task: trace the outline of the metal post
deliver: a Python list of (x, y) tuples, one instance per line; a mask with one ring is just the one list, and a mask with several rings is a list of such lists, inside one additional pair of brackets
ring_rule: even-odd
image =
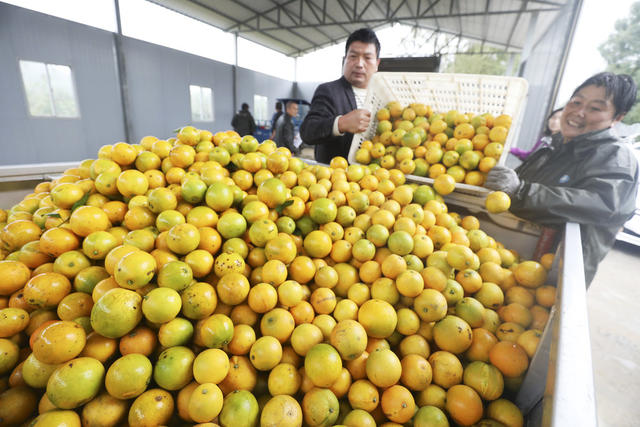
[(119, 4), (119, 0), (114, 0), (114, 4), (116, 16), (117, 32), (113, 34), (114, 38), (114, 52), (116, 64), (116, 68), (120, 91), (124, 127), (125, 139), (128, 142), (132, 142), (133, 130), (130, 118), (130, 107), (128, 93), (128, 86), (126, 69), (125, 64), (125, 59), (122, 47), (122, 39), (123, 39)]
[(237, 78), (238, 56), (238, 35), (236, 31), (234, 34), (234, 64), (232, 68), (232, 82), (233, 100), (233, 104), (234, 110), (233, 111), (234, 115), (238, 109), (237, 100)]
[(534, 30), (536, 27), (538, 16), (538, 11), (531, 14), (527, 29), (527, 34), (523, 48), (521, 54), (519, 67), (519, 71), (518, 75), (521, 76), (524, 74), (524, 67), (532, 50), (534, 43), (534, 38), (535, 32)]

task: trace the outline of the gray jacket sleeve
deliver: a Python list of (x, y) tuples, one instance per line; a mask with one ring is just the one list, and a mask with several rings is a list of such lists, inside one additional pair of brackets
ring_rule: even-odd
[(635, 178), (637, 174), (637, 164), (626, 167), (609, 164), (584, 164), (586, 173), (576, 182), (571, 183), (571, 187), (545, 185), (538, 183), (523, 181), (520, 187), (512, 198), (511, 211), (516, 215), (529, 220), (548, 225), (561, 224), (567, 222), (575, 222), (583, 224), (596, 224), (624, 222), (628, 213), (621, 211), (621, 206), (631, 197), (635, 198), (636, 185)]

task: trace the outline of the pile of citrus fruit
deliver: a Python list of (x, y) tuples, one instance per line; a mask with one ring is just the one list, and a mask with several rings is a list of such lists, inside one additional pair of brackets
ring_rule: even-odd
[(486, 174), (501, 157), (511, 124), (512, 118), (506, 114), (495, 117), (489, 113), (476, 115), (461, 113), (455, 110), (444, 113), (435, 113), (430, 106), (418, 103), (403, 107), (398, 101), (393, 101), (376, 113), (376, 134), (371, 141), (363, 141), (355, 156), (357, 162), (366, 165), (373, 163), (387, 169), (396, 168), (407, 174), (435, 179), (443, 175), (451, 177), (454, 182), (480, 186), (484, 183)]
[(87, 160), (52, 182), (45, 182), (0, 217), (0, 425), (122, 425), (300, 426), (445, 425), (523, 425), (522, 413), (506, 398), (518, 388), (534, 353), (555, 298), (555, 288), (547, 283), (548, 254), (540, 262), (524, 261), (480, 229), (478, 218), (451, 213), (431, 187), (405, 184), (402, 170), (349, 165), (344, 158), (334, 158), (329, 166), (309, 166), (269, 141), (262, 142), (230, 132), (212, 133), (187, 126), (169, 141), (146, 136), (136, 145), (118, 143), (100, 149), (98, 159)]

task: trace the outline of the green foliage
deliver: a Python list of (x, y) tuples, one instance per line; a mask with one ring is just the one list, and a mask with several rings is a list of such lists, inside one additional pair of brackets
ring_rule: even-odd
[[(628, 17), (618, 20), (615, 25), (615, 32), (611, 34), (605, 42), (599, 46), (599, 52), (606, 61), (608, 65), (606, 70), (616, 73), (624, 73), (632, 76), (636, 84), (640, 83), (640, 2), (637, 2), (632, 5)], [(623, 122), (629, 124), (640, 122), (640, 99), (625, 117)]]
[[(493, 75), (505, 75), (511, 54), (507, 53), (500, 49), (485, 47), (484, 50), (485, 53), (481, 53), (481, 44), (473, 44), (464, 53), (456, 55), (454, 61), (447, 65), (445, 72), (454, 73), (482, 74)], [(514, 58), (514, 63), (517, 64), (517, 58)]]

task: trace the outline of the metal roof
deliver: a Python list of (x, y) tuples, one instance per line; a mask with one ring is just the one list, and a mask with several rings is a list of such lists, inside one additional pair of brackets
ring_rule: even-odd
[(545, 33), (559, 13), (566, 13), (564, 7), (573, 0), (150, 0), (155, 3), (232, 33), (290, 56), (299, 56), (317, 49), (343, 42), (352, 31), (365, 26), (376, 29), (383, 28), (395, 22), (478, 41), (509, 50), (522, 50), (527, 42), (530, 31), (533, 43)]

